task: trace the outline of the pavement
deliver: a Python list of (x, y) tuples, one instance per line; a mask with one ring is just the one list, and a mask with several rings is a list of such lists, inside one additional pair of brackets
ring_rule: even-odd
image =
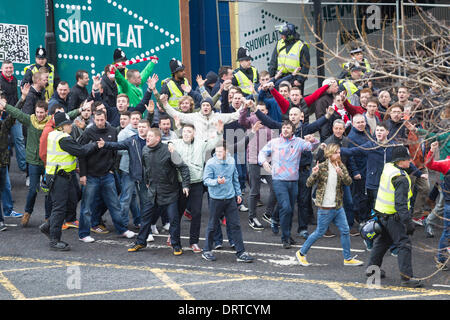
[[(426, 238), (422, 227), (417, 227), (412, 239), (413, 245), (413, 266), (415, 278), (423, 279), (424, 287), (415, 289), (401, 287), (397, 259), (387, 252), (382, 266), (387, 276), (378, 283), (375, 278), (368, 282), (365, 273), (366, 266), (352, 267), (344, 266), (339, 234), (334, 225), (330, 228), (338, 237), (319, 239), (308, 253), (309, 268), (300, 266), (296, 260), (295, 253), (305, 241), (296, 235), (297, 217), (293, 223), (293, 236), (297, 243), (290, 249), (282, 249), (280, 236), (273, 235), (268, 224), (260, 220), (266, 228), (258, 233), (248, 226), (247, 213), (240, 212), (241, 224), (246, 251), (256, 259), (253, 263), (238, 263), (234, 252), (225, 239), (223, 249), (214, 251), (218, 261), (208, 262), (201, 258), (201, 254), (192, 252), (188, 247), (189, 221), (183, 217), (181, 225), (182, 242), (184, 253), (180, 256), (174, 256), (170, 247), (166, 245), (168, 234), (162, 230), (160, 220), (157, 225), (161, 233), (144, 250), (133, 253), (126, 252), (134, 240), (122, 238), (115, 233), (109, 214), (105, 215), (110, 233), (105, 235), (90, 234), (97, 241), (89, 244), (79, 242), (76, 228), (64, 230), (62, 239), (70, 244), (72, 251), (64, 252), (49, 251), (47, 238), (39, 232), (38, 227), (44, 220), (44, 194), (39, 192), (33, 214), (28, 227), (22, 228), (18, 218), (5, 218), (9, 230), (0, 233), (0, 300), (191, 300), (209, 301), (220, 300), (280, 301), (319, 300), (448, 300), (450, 296), (450, 273), (437, 270), (434, 259), (440, 233), (433, 239)], [(23, 212), (26, 196), (25, 175), (19, 172), (13, 157), (10, 176), (13, 187), (14, 211)], [(351, 238), (352, 255), (367, 263), (369, 255), (360, 236)], [(208, 215), (206, 196), (203, 203), (200, 247), (204, 242), (204, 236)], [(265, 201), (270, 190), (263, 183), (261, 200)], [(263, 207), (258, 207), (258, 218), (263, 214)], [(311, 234), (316, 226), (311, 225), (308, 230)], [(243, 200), (247, 206), (247, 194)], [(225, 227), (222, 228), (226, 240)]]

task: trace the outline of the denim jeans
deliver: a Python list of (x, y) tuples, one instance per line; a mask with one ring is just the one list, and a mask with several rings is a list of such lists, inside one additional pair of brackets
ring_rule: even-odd
[(122, 218), (125, 226), (128, 226), (129, 220), (129, 213), (132, 206), (133, 206), (133, 210), (131, 210), (133, 218), (133, 222), (136, 226), (141, 223), (140, 212), (136, 195), (136, 191), (135, 182), (130, 179), (130, 175), (126, 172), (120, 171), (120, 179), (121, 189), (119, 201), (120, 201)]
[(349, 228), (344, 209), (342, 207), (338, 209), (323, 210), (319, 208), (317, 214), (317, 227), (315, 231), (310, 235), (302, 246), (300, 250), (302, 255), (306, 255), (311, 246), (320, 238), (325, 234), (331, 222), (332, 222), (337, 226), (340, 231), (340, 236), (344, 259), (348, 260), (351, 259), (350, 246), (350, 241)]
[[(0, 192), (4, 192), (3, 191), (5, 188), (7, 172), (7, 168), (6, 166), (4, 167), (0, 167)], [(3, 213), (1, 205), (1, 202), (0, 204), (0, 222), (4, 222)]]
[(237, 255), (239, 255), (245, 251), (242, 237), (242, 233), (240, 225), (239, 215), (236, 200), (234, 197), (230, 199), (224, 199), (220, 200), (211, 198), (209, 202), (210, 210), (210, 214), (206, 231), (205, 244), (204, 251), (211, 251), (213, 248), (214, 235), (219, 225), (219, 220), (222, 215), (225, 215), (227, 222), (227, 228), (229, 226), (230, 234), (234, 242)]
[(438, 253), (437, 258), (439, 262), (445, 262), (447, 259), (446, 254), (447, 250), (446, 248), (450, 245), (448, 244), (450, 232), (450, 203), (445, 203), (444, 208), (444, 228), (439, 242), (438, 249)]
[(26, 171), (27, 164), (25, 159), (26, 155), (26, 149), (25, 142), (23, 134), (22, 125), (19, 121), (16, 120), (16, 122), (12, 127), (10, 131), (12, 137), (14, 141), (15, 150), (16, 152), (16, 158), (18, 166), (21, 171)]
[(80, 212), (79, 229), (79, 237), (83, 238), (89, 235), (91, 226), (92, 210), (95, 206), (96, 197), (100, 195), (103, 199), (109, 211), (115, 228), (118, 234), (123, 234), (127, 229), (122, 220), (119, 200), (118, 198), (117, 191), (113, 174), (110, 173), (101, 177), (87, 176), (87, 182), (83, 194), (83, 198), (85, 202), (85, 208), (84, 212)]
[(273, 188), (277, 199), (279, 211), (279, 215), (280, 225), (282, 233), (281, 238), (282, 242), (289, 242), (291, 235), (292, 221), (295, 202), (297, 200), (298, 188), (298, 181), (289, 181), (277, 180), (273, 179)]
[(179, 219), (178, 202), (176, 201), (167, 205), (160, 206), (150, 201), (146, 201), (145, 205), (142, 211), (142, 224), (138, 235), (136, 240), (136, 244), (146, 245), (146, 241), (148, 236), (151, 232), (151, 226), (153, 221), (155, 221), (155, 215), (159, 215), (160, 209), (167, 211), (169, 217), (170, 225), (169, 231), (171, 242), (172, 247), (181, 247), (180, 232), (180, 224), (178, 223)]
[(7, 165), (5, 168), (6, 173), (5, 174), (5, 185), (3, 190), (1, 193), (2, 202), (3, 206), (3, 213), (6, 215), (10, 215), (13, 209), (13, 201), (11, 191), (11, 186), (9, 174)]
[(349, 227), (352, 228), (354, 223), (354, 217), (353, 202), (351, 190), (350, 186), (344, 185), (343, 188), (344, 192), (343, 197), (343, 204), (345, 212)]
[(37, 191), (39, 190), (40, 186), (40, 182), (41, 176), (43, 176), (45, 172), (45, 170), (44, 166), (39, 166), (31, 164), (29, 164), (29, 166), (28, 170), (30, 179), (30, 183), (27, 196), (25, 208), (25, 212), (32, 214), (34, 207), (37, 195)]

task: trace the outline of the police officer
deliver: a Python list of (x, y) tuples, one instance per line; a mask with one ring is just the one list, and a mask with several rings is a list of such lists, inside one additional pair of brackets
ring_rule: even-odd
[(251, 65), (252, 58), (249, 53), (248, 49), (240, 47), (237, 54), (237, 59), (239, 62), (240, 67), (233, 71), (232, 85), (239, 87), (241, 89), (245, 96), (252, 95), (255, 91), (254, 87), (259, 81), (259, 77), (257, 69)]
[(350, 53), (351, 57), (351, 61), (342, 64), (343, 72), (342, 74), (344, 78), (349, 76), (350, 68), (350, 66), (354, 64), (357, 65), (362, 68), (363, 73), (368, 73), (372, 71), (371, 66), (369, 62), (364, 56), (363, 49), (359, 47), (352, 47)]
[[(114, 64), (127, 61), (127, 58), (125, 53), (122, 49), (118, 48), (117, 47), (114, 51), (113, 56)], [(128, 79), (127, 76), (128, 69), (124, 66), (120, 66), (116, 68), (123, 76), (126, 79)], [(123, 93), (123, 89), (118, 85), (118, 94)]]
[(300, 87), (303, 95), (304, 93), (304, 82), (306, 81), (310, 66), (310, 60), (309, 45), (299, 39), (299, 34), (297, 33), (293, 24), (287, 23), (278, 27), (281, 37), (276, 46), (272, 54), (271, 60), (269, 64), (269, 72), (271, 77), (277, 76), (277, 79), (291, 75), (300, 67), (300, 74), (296, 74), (292, 77), (289, 78), (291, 84)]
[[(410, 166), (410, 156), (407, 148), (403, 146), (395, 146), (392, 151), (392, 161), (385, 164), (380, 180), (377, 197), (375, 205), (375, 211), (383, 228), (380, 236), (375, 240), (368, 265), (381, 267), (383, 257), (388, 249), (393, 245), (399, 249), (398, 254), (398, 262), (400, 273), (402, 286), (413, 287), (422, 287), (420, 280), (413, 279), (411, 245), (411, 241), (408, 236), (413, 234), (415, 228), (410, 215), (410, 202), (412, 195), (411, 181), (409, 175), (405, 170)], [(374, 273), (369, 269), (365, 272), (368, 277)], [(381, 277), (385, 273), (381, 270)]]
[(85, 157), (103, 147), (104, 143), (98, 143), (94, 142), (82, 146), (70, 136), (72, 129), (72, 122), (67, 114), (63, 112), (57, 112), (54, 116), (55, 126), (55, 130), (49, 134), (47, 145), (46, 180), (49, 187), (50, 196), (52, 200), (52, 209), (50, 219), (39, 227), (40, 231), (46, 235), (50, 240), (50, 249), (57, 251), (66, 251), (70, 250), (70, 246), (65, 242), (61, 240), (61, 234), (62, 226), (67, 212), (67, 208), (71, 205), (75, 207), (78, 200), (78, 180), (75, 173), (76, 165), (76, 157)]
[(172, 58), (169, 63), (169, 66), (171, 71), (172, 77), (163, 80), (160, 94), (168, 94), (168, 101), (169, 105), (175, 108), (178, 108), (178, 104), (180, 99), (185, 95), (191, 96), (194, 100), (196, 107), (199, 106), (202, 99), (201, 94), (193, 90), (186, 78), (186, 74), (185, 67), (182, 62), (174, 58)]
[(36, 49), (35, 58), (36, 63), (25, 67), (24, 70), (25, 73), (20, 85), (22, 86), (26, 83), (32, 84), (32, 75), (38, 72), (41, 67), (45, 67), (49, 72), (47, 85), (45, 89), (45, 99), (47, 103), (52, 96), (59, 82), (59, 78), (56, 73), (55, 68), (53, 64), (48, 63), (47, 57), (47, 53), (45, 48), (40, 47)]
[(342, 79), (338, 81), (340, 91), (346, 90), (346, 96), (350, 104), (357, 106), (360, 106), (359, 92), (363, 87), (360, 82), (363, 75), (363, 69), (360, 65), (354, 64), (349, 65), (350, 79)]

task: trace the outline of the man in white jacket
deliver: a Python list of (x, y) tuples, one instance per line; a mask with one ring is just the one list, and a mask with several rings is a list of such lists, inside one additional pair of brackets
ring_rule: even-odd
[(217, 134), (216, 125), (219, 119), (222, 121), (224, 125), (239, 119), (240, 109), (233, 113), (216, 113), (212, 111), (213, 101), (208, 98), (202, 100), (201, 107), (199, 112), (187, 113), (178, 112), (168, 104), (167, 95), (162, 94), (160, 97), (163, 107), (169, 116), (173, 118), (178, 117), (181, 123), (193, 125), (195, 128), (196, 138), (205, 139), (213, 138)]
[(189, 124), (184, 125), (182, 131), (182, 139), (177, 139), (169, 141), (169, 151), (176, 150), (183, 161), (189, 168), (191, 179), (189, 189), (189, 195), (180, 194), (178, 202), (179, 217), (181, 218), (189, 202), (190, 205), (190, 213), (192, 217), (190, 225), (190, 239), (189, 237), (190, 247), (194, 253), (199, 253), (203, 251), (198, 245), (200, 233), (201, 221), (202, 200), (204, 191), (203, 182), (203, 170), (207, 154), (211, 152), (217, 145), (222, 143), (223, 137), (223, 122), (219, 119), (216, 126), (216, 136), (212, 139), (203, 139), (196, 137), (196, 131), (193, 125)]

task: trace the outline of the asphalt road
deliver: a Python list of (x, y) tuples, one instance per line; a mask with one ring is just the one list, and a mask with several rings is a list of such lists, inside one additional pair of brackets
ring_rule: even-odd
[[(247, 213), (240, 213), (245, 249), (257, 260), (250, 264), (236, 262), (234, 252), (225, 240), (223, 249), (216, 252), (217, 261), (209, 262), (202, 259), (200, 254), (195, 254), (188, 248), (189, 220), (182, 219), (182, 242), (185, 249), (181, 256), (173, 256), (170, 248), (165, 244), (168, 234), (162, 233), (144, 250), (134, 253), (126, 252), (133, 240), (121, 238), (114, 232), (105, 235), (91, 234), (97, 241), (88, 245), (79, 241), (76, 229), (63, 230), (63, 240), (71, 244), (71, 252), (55, 252), (48, 250), (48, 239), (40, 233), (37, 228), (44, 219), (43, 194), (39, 192), (33, 215), (27, 228), (20, 227), (20, 219), (6, 218), (8, 230), (0, 233), (0, 300), (26, 299), (39, 300), (57, 299), (82, 300), (92, 299), (105, 300), (266, 300), (401, 300), (405, 299), (426, 300), (448, 300), (450, 296), (449, 272), (436, 272), (434, 258), (439, 238), (426, 239), (422, 228), (418, 227), (413, 237), (413, 266), (415, 277), (424, 279), (425, 288), (413, 289), (400, 287), (397, 259), (389, 254), (385, 257), (383, 267), (387, 274), (386, 278), (381, 280), (381, 286), (375, 287), (366, 285), (365, 267), (344, 267), (339, 237), (323, 238), (316, 242), (308, 254), (308, 259), (313, 265), (309, 267), (300, 267), (295, 258), (295, 253), (304, 241), (294, 235), (299, 244), (288, 250), (281, 247), (280, 237), (273, 235), (268, 225), (264, 222), (266, 229), (260, 232), (253, 231), (247, 224)], [(15, 211), (23, 212), (26, 196), (25, 175), (18, 172), (16, 162), (13, 158), (11, 175)], [(367, 262), (369, 255), (360, 237), (351, 237), (352, 254)], [(203, 242), (208, 213), (205, 195), (202, 215), (201, 246)], [(263, 184), (262, 199), (266, 199), (268, 190), (267, 186)], [(108, 229), (114, 230), (110, 218), (106, 213)], [(298, 224), (294, 217), (293, 232)], [(263, 208), (259, 206), (258, 211), (261, 217)], [(309, 226), (310, 234), (315, 226)], [(331, 227), (337, 234), (337, 228)]]

